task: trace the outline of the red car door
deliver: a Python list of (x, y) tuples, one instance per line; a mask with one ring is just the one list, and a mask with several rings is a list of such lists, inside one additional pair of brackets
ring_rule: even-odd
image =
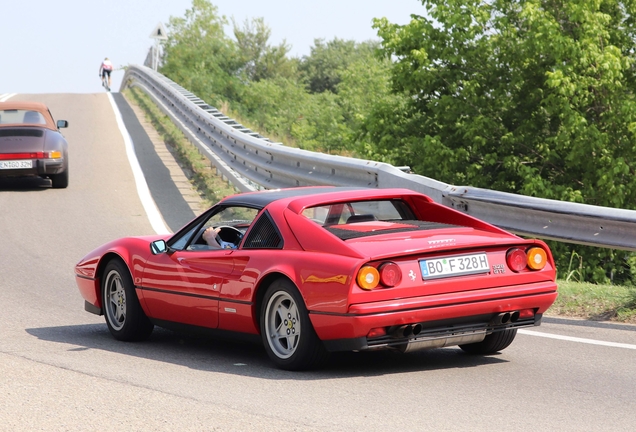
[(177, 251), (171, 254), (161, 254), (152, 256), (147, 263), (142, 279), (142, 297), (151, 318), (211, 328), (218, 328), (219, 295), (224, 278), (232, 272), (233, 267), (232, 250), (222, 249), (201, 251)]

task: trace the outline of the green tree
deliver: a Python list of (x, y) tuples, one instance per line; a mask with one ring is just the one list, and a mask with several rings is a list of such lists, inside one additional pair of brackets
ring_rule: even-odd
[(218, 104), (223, 100), (233, 100), (240, 91), (240, 81), (238, 77), (238, 72), (242, 65), (236, 45), (232, 40), (225, 35), (223, 27), (229, 23), (225, 17), (218, 14), (218, 8), (206, 0), (193, 0), (191, 9), (186, 10), (185, 17), (171, 17), (168, 26), (168, 39), (164, 44), (161, 72), (191, 91), (213, 104)]
[(376, 49), (377, 45), (375, 42), (369, 42), (357, 43), (352, 40), (343, 40), (335, 37), (332, 41), (324, 42), (324, 39), (314, 39), (314, 45), (310, 51), (310, 55), (302, 58), (299, 69), (304, 80), (306, 81), (309, 91), (313, 93), (321, 93), (326, 91), (337, 92), (337, 87), (342, 78), (341, 74), (349, 65), (363, 57), (367, 57)]
[[(341, 41), (336, 39), (334, 43), (328, 42), (325, 46), (345, 46), (350, 48), (347, 61), (332, 70), (337, 78), (337, 83), (330, 89), (318, 92), (310, 92), (301, 82), (306, 76), (299, 80), (292, 77), (279, 77), (248, 82), (242, 95), (241, 104), (246, 116), (256, 121), (263, 132), (267, 134), (272, 133), (280, 137), (287, 136), (297, 146), (306, 149), (331, 153), (354, 154), (359, 145), (358, 140), (364, 136), (361, 130), (365, 120), (375, 103), (385, 97), (390, 97), (389, 69), (390, 61), (378, 58), (375, 54), (374, 45), (370, 43), (357, 44), (353, 41)], [(304, 65), (317, 63), (313, 56), (323, 57), (324, 53), (320, 50), (313, 50), (312, 54), (303, 59)]]
[[(404, 94), (408, 98), (377, 109), (366, 128), (377, 148), (370, 150), (394, 163), (410, 165), (417, 173), (455, 184), (464, 184), (548, 198), (623, 208), (636, 208), (635, 143), (636, 113), (634, 54), (636, 50), (634, 19), (636, 1), (612, 0), (422, 0), (427, 15), (413, 15), (410, 23), (403, 26), (392, 24), (385, 19), (375, 20), (385, 56), (394, 60), (392, 80), (396, 95)], [(586, 277), (598, 280), (618, 270), (626, 254), (608, 251), (588, 250), (585, 254), (590, 270)], [(398, 105), (405, 109), (397, 117), (397, 123), (387, 128), (372, 123), (386, 119)], [(603, 269), (603, 276), (594, 271), (595, 265)]]
[(241, 71), (249, 81), (257, 81), (278, 76), (289, 78), (294, 76), (296, 68), (295, 62), (287, 57), (291, 47), (284, 41), (279, 46), (270, 46), (269, 39), (271, 35), (271, 30), (265, 23), (263, 18), (256, 18), (251, 20), (245, 20), (242, 26), (238, 24), (233, 19), (234, 33), (237, 43), (238, 52), (242, 63)]

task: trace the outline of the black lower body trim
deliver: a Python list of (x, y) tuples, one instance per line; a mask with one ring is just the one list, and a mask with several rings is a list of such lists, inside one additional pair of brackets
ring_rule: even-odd
[(95, 306), (87, 301), (85, 301), (84, 307), (85, 311), (98, 315), (103, 315), (102, 309), (98, 307)]
[(151, 322), (157, 326), (179, 333), (189, 334), (226, 340), (239, 341), (262, 344), (261, 336), (257, 334), (251, 334), (239, 332), (235, 332), (227, 330), (203, 327), (180, 323), (169, 321), (150, 318)]
[(329, 352), (348, 351), (357, 351), (364, 350), (369, 348), (366, 337), (362, 337), (358, 338), (344, 339), (331, 340), (327, 340), (323, 341), (325, 347)]

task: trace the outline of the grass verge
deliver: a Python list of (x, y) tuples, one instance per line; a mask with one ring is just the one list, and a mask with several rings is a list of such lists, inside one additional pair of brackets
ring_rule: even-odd
[[(608, 320), (636, 324), (636, 287), (630, 287), (611, 285), (599, 285), (558, 280), (559, 297), (553, 306), (548, 310), (547, 315), (602, 321)], [(152, 100), (140, 90), (134, 88), (125, 90), (124, 94), (128, 100), (140, 107), (145, 113), (147, 118), (168, 145), (172, 147), (179, 163), (192, 173), (191, 180), (194, 186), (203, 198), (205, 206), (209, 207), (220, 199), (235, 192), (234, 188), (221, 179), (211, 167), (208, 159), (201, 155), (196, 147), (189, 142), (165, 114), (159, 110)]]
[(548, 310), (547, 315), (579, 318), (598, 321), (615, 321), (636, 324), (636, 287), (631, 287), (612, 285), (598, 285), (589, 283), (569, 282), (562, 280), (558, 280), (559, 297), (553, 306)]

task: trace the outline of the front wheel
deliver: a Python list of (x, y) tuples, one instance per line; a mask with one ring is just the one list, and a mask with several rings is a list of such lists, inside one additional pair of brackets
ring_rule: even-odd
[(508, 347), (513, 341), (517, 333), (517, 329), (508, 329), (501, 331), (492, 333), (486, 336), (483, 341), (476, 343), (462, 345), (458, 346), (464, 351), (470, 354), (482, 354), (480, 355), (491, 354), (500, 351)]
[(315, 333), (302, 298), (294, 285), (286, 279), (278, 279), (268, 287), (263, 302), (260, 315), (261, 332), (265, 348), (269, 356), (278, 368), (289, 370), (302, 370), (317, 367), (327, 359), (328, 354), (324, 346)]
[(136, 341), (148, 339), (153, 330), (153, 325), (143, 311), (137, 297), (131, 276), (126, 266), (120, 260), (114, 259), (107, 264), (102, 281), (102, 305), (107, 325), (112, 335), (117, 339), (123, 341)]

